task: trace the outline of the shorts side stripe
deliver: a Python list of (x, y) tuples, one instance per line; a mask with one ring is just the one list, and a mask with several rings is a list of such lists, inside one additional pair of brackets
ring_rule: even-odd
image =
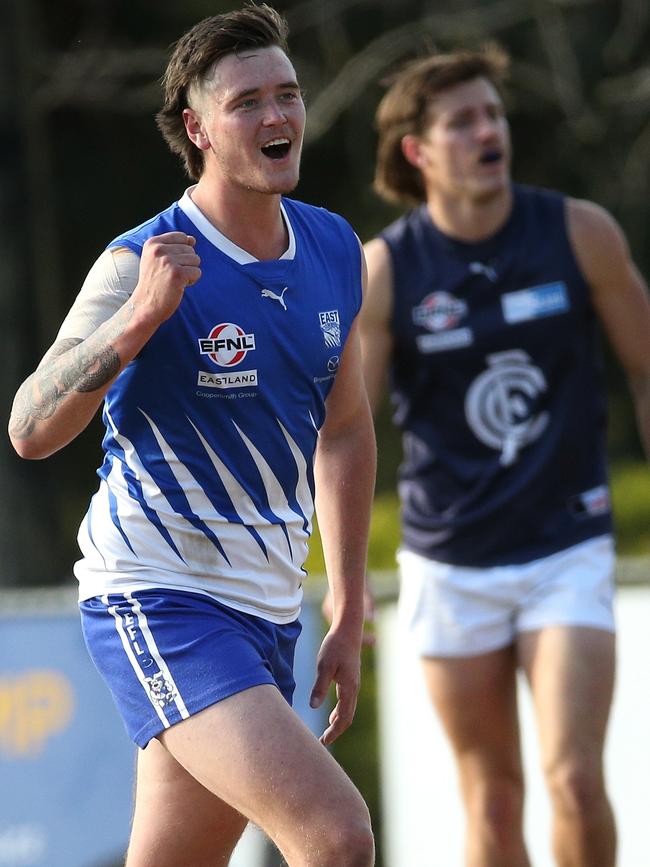
[(173, 689), (174, 702), (182, 719), (187, 719), (190, 715), (187, 709), (174, 680), (163, 657), (160, 653), (140, 603), (138, 599), (133, 598), (132, 593), (126, 593), (125, 597), (132, 605), (132, 609), (138, 620), (138, 624), (145, 640), (150, 654), (158, 666), (160, 671), (166, 682)]
[(156, 712), (164, 727), (169, 728), (171, 724), (166, 717), (164, 711), (154, 699), (148, 687), (144, 673), (134, 653), (133, 649), (125, 631), (123, 619), (115, 605), (109, 605), (108, 596), (104, 595), (101, 600), (108, 606), (108, 611), (113, 617), (115, 621), (116, 630), (121, 640), (126, 655), (149, 700)]

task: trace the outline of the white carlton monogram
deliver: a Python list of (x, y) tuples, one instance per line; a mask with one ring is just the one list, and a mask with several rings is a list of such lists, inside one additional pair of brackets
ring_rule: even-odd
[(479, 375), (470, 386), (465, 399), (465, 415), (470, 428), (479, 440), (487, 446), (501, 452), (500, 463), (506, 467), (515, 462), (521, 449), (541, 435), (548, 424), (549, 416), (545, 411), (533, 416), (530, 406), (540, 394), (546, 391), (547, 383), (543, 373), (523, 350), (511, 350), (487, 356), (488, 368)]

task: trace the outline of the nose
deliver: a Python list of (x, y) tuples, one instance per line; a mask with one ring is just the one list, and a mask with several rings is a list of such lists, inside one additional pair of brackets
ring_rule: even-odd
[(477, 126), (477, 135), (483, 139), (490, 139), (498, 136), (500, 131), (500, 119), (490, 114), (485, 113), (480, 116)]
[(287, 122), (287, 117), (285, 113), (275, 100), (269, 100), (265, 106), (263, 118), (263, 124), (267, 126), (281, 125)]

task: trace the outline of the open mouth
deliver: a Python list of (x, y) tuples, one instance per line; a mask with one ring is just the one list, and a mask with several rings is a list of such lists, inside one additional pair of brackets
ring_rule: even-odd
[(274, 160), (279, 160), (285, 157), (289, 152), (291, 144), (288, 138), (279, 138), (269, 142), (261, 148), (263, 154), (268, 158)]
[(492, 149), (485, 152), (481, 155), (479, 162), (482, 164), (490, 164), (501, 161), (503, 155), (501, 151), (496, 149)]

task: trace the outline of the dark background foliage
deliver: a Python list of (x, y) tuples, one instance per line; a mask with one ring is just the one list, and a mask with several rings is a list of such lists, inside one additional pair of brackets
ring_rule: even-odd
[[(310, 115), (298, 198), (344, 213), (365, 241), (397, 214), (372, 193), (375, 138), (372, 115), (383, 90), (379, 81), (406, 59), (433, 50), (499, 41), (513, 55), (512, 79), (508, 97), (515, 149), (516, 179), (555, 188), (600, 202), (621, 221), (642, 271), (650, 272), (650, 117), (650, 6), (643, 0), (378, 0), (299, 0), (275, 4), (289, 18), (293, 58), (306, 93)], [(152, 121), (159, 102), (159, 81), (171, 43), (201, 17), (234, 8), (233, 3), (192, 0), (174, 4), (136, 0), (1, 0), (3, 26), (0, 35), (0, 214), (1, 389), (7, 417), (17, 384), (31, 371), (52, 340), (92, 261), (111, 238), (167, 206), (188, 185), (179, 164), (168, 152)], [(14, 456), (4, 436), (0, 448), (0, 552), (3, 564), (0, 584), (43, 584), (70, 580), (76, 527), (95, 484), (93, 474), (100, 461), (101, 424), (98, 418), (73, 444), (44, 463), (28, 464)], [(611, 447), (614, 457), (639, 451), (624, 384), (614, 366), (609, 365), (612, 406)], [(379, 425), (383, 457), (379, 488), (391, 485), (398, 447), (383, 415)]]

